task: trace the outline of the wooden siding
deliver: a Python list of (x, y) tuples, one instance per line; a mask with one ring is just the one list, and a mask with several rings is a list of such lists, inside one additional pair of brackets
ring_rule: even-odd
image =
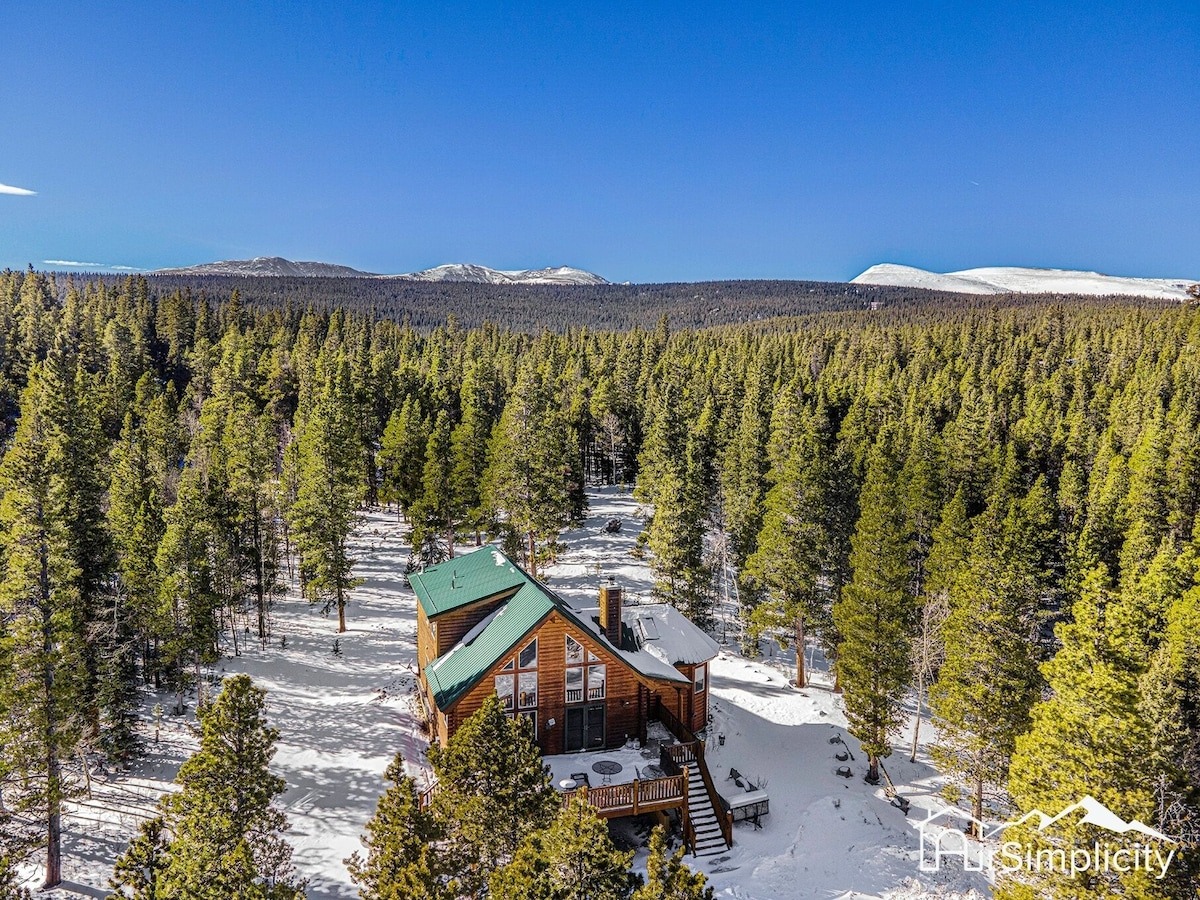
[(680, 719), (688, 728), (694, 732), (702, 731), (707, 725), (708, 707), (708, 673), (706, 672), (705, 686), (703, 692), (695, 693), (694, 686), (696, 671), (706, 664), (700, 665), (678, 665), (678, 669), (691, 680), (692, 684), (686, 690), (686, 697), (682, 713), (677, 713)]
[[(552, 612), (528, 637), (523, 638), (513, 652), (497, 662), (473, 688), (452, 705), (448, 711), (450, 734), (481, 707), (485, 699), (494, 692), (494, 678), (534, 635), (538, 640), (538, 678), (537, 741), (544, 754), (564, 753), (566, 716), (565, 683), (565, 638), (569, 634), (584, 647), (586, 665), (588, 652), (594, 653), (606, 666), (605, 727), (605, 747), (612, 748), (622, 746), (629, 738), (642, 738), (649, 695), (647, 689), (625, 662), (604, 648), (591, 633), (580, 630), (556, 612)], [(663, 698), (674, 709), (677, 705), (676, 698)]]

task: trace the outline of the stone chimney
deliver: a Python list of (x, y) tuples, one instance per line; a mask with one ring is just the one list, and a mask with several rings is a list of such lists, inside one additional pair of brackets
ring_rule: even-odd
[(599, 601), (599, 617), (601, 626), (605, 635), (614, 646), (620, 648), (621, 638), (622, 589), (615, 584), (611, 576), (607, 582), (601, 585)]

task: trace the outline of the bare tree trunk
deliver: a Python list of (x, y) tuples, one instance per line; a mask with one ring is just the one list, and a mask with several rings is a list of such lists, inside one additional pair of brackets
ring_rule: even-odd
[[(47, 813), (47, 847), (45, 888), (53, 888), (61, 882), (61, 807), (62, 775), (57, 743), (58, 726), (55, 705), (55, 676), (53, 658), (55, 644), (50, 604), (49, 553), (44, 532), (40, 535), (39, 548), (40, 566), (39, 587), (42, 622), (43, 651), (42, 676), (46, 717), (45, 726), (45, 746), (47, 777), (46, 791)], [(39, 502), (38, 519), (43, 522), (41, 506)]]
[(916, 703), (916, 710), (913, 733), (910, 757), (910, 762), (915, 762), (918, 747), (922, 705), (925, 687), (924, 689), (925, 676), (923, 667), (918, 674), (918, 681)]
[(528, 535), (529, 539), (529, 567), (531, 575), (535, 578), (537, 577), (536, 548), (535, 533), (531, 530)]
[(879, 760), (874, 754), (868, 754), (868, 761), (869, 765), (868, 772), (864, 780), (871, 784), (877, 784), (879, 781)]
[(806, 624), (803, 612), (797, 614), (794, 624), (794, 643), (796, 655), (796, 680), (795, 684), (797, 688), (803, 688), (807, 686), (805, 663)]
[(971, 822), (970, 827), (969, 834), (977, 839), (982, 839), (981, 828), (980, 824), (983, 819), (983, 793), (984, 783), (982, 770), (982, 766), (977, 773), (973, 801), (973, 813), (974, 821)]

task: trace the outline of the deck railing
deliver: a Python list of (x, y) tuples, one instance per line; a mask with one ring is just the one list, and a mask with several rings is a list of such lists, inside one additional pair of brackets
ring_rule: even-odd
[[(683, 806), (687, 800), (687, 772), (685, 768), (682, 773), (654, 779), (639, 779), (626, 783), (599, 786), (585, 789), (587, 801), (601, 814), (637, 815), (641, 813)], [(564, 807), (578, 793), (578, 789), (562, 792)]]

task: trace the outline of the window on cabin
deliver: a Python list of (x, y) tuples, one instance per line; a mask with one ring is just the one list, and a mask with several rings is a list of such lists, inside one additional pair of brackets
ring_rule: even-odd
[(589, 650), (587, 655), (589, 662), (596, 662), (600, 661), (600, 657), (593, 652)]
[(570, 667), (565, 670), (565, 682), (566, 702), (569, 703), (583, 702), (584, 680), (584, 668), (580, 666), (578, 667)]
[(514, 679), (514, 675), (496, 675), (494, 680), (496, 693), (499, 698), (504, 709), (509, 710), (513, 709)]
[(513, 660), (511, 659), (503, 666), (502, 671), (512, 671), (515, 665)]
[(518, 677), (518, 707), (524, 709), (535, 708), (537, 704), (538, 685), (536, 672), (521, 672)]
[(694, 676), (694, 690), (697, 694), (701, 693), (705, 690), (706, 682), (706, 664), (696, 668)]
[(604, 699), (606, 695), (606, 666), (603, 664), (594, 664), (587, 667), (588, 688), (587, 693), (588, 700), (595, 700)]
[(525, 648), (521, 650), (519, 657), (519, 669), (533, 669), (537, 667), (537, 658), (538, 654), (537, 641), (535, 638)]
[(566, 663), (569, 665), (583, 663), (583, 646), (568, 634), (565, 639), (566, 653)]

